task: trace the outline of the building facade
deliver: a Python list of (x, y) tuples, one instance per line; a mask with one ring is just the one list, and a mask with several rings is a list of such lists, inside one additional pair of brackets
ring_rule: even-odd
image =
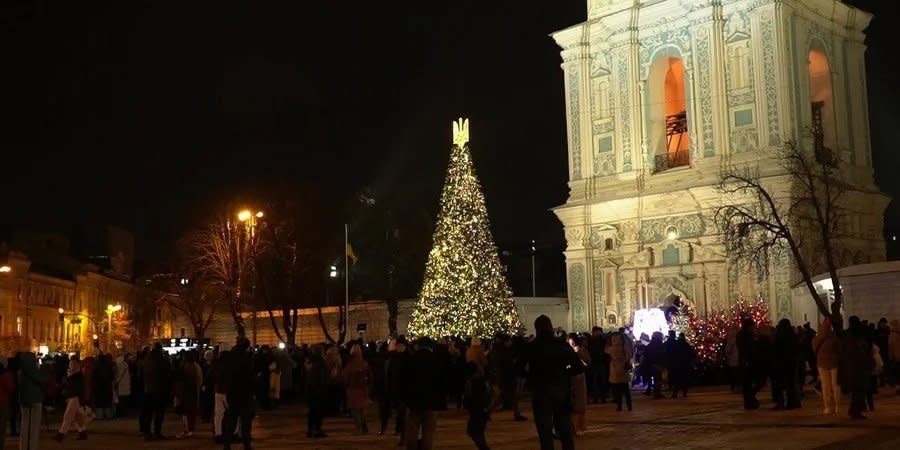
[(888, 200), (873, 183), (864, 64), (864, 31), (873, 16), (835, 0), (588, 0), (588, 21), (552, 34), (562, 51), (568, 133), (569, 199), (554, 211), (563, 224), (567, 241), (566, 260), (572, 329), (583, 330), (595, 326), (622, 326), (631, 322), (636, 309), (665, 305), (677, 298), (694, 305), (700, 315), (727, 308), (741, 295), (766, 299), (773, 317), (799, 320), (815, 316), (813, 302), (791, 292), (798, 279), (788, 253), (774, 253), (769, 267), (743, 267), (728, 259), (712, 217), (723, 199), (715, 189), (723, 168), (744, 165), (758, 168), (767, 186), (790, 197), (792, 181), (773, 154), (789, 140), (810, 149), (822, 146), (838, 151), (851, 186), (852, 222), (846, 226), (842, 257), (845, 264), (884, 260), (883, 213)]
[(0, 275), (0, 348), (5, 353), (28, 350), (33, 351), (58, 351), (92, 353), (97, 349), (94, 345), (94, 335), (98, 336), (97, 343), (103, 351), (107, 351), (109, 328), (107, 324), (109, 316), (106, 310), (108, 305), (122, 305), (121, 309), (113, 314), (129, 317), (134, 300), (134, 286), (129, 281), (99, 273), (90, 264), (73, 274), (54, 271), (42, 271), (23, 253), (12, 251), (6, 255), (5, 270)]

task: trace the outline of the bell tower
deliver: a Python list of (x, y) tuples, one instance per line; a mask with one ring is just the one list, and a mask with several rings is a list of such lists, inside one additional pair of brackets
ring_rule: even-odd
[(554, 211), (564, 226), (567, 241), (566, 260), (572, 329), (587, 330), (592, 326), (619, 327), (632, 322), (635, 309), (662, 306), (675, 297), (693, 305), (700, 315), (727, 308), (740, 296), (766, 298), (773, 318), (798, 318), (814, 308), (808, 299), (792, 299), (791, 287), (797, 282), (789, 255), (777, 255), (769, 268), (737, 267), (726, 255), (711, 217), (722, 199), (715, 189), (723, 166), (752, 163), (767, 175), (766, 182), (789, 189), (791, 181), (772, 154), (788, 140), (811, 150), (824, 149), (839, 153), (853, 185), (854, 223), (849, 224), (845, 265), (884, 260), (883, 216), (888, 200), (873, 182), (865, 77), (865, 30), (873, 16), (836, 0), (587, 0), (588, 20), (552, 34), (561, 50), (568, 135), (569, 198)]

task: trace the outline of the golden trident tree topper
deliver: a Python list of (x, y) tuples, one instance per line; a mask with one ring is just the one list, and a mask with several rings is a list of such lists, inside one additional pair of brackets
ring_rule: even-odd
[(469, 119), (459, 118), (458, 120), (452, 122), (453, 136), (453, 144), (461, 148), (463, 148), (465, 144), (469, 142)]

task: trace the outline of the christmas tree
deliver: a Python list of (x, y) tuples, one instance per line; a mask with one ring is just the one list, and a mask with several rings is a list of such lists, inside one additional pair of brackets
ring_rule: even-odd
[(715, 311), (710, 313), (706, 319), (696, 319), (692, 325), (694, 338), (692, 342), (701, 361), (712, 363), (723, 363), (726, 356), (724, 352), (729, 330), (736, 331), (740, 329), (744, 318), (751, 318), (757, 328), (770, 325), (768, 306), (761, 294), (752, 302), (748, 302), (741, 293), (737, 302), (731, 306), (729, 310)]
[(468, 144), (468, 119), (452, 123), (454, 135), (449, 166), (441, 198), (441, 207), (430, 253), (426, 265), (423, 284), (418, 303), (412, 314), (408, 330), (410, 335), (435, 337), (458, 336), (490, 337), (497, 333), (515, 333), (520, 326), (516, 305), (512, 298), (490, 230), (484, 197), (474, 170)]

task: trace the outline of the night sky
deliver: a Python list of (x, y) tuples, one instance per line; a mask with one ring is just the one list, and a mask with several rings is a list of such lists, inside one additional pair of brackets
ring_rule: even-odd
[[(448, 157), (451, 120), (460, 115), (471, 118), (473, 154), (486, 196), (496, 239), (502, 248), (521, 249), (533, 238), (545, 249), (547, 264), (562, 272), (561, 257), (555, 252), (564, 242), (560, 225), (548, 209), (566, 201), (566, 140), (562, 74), (558, 49), (547, 34), (585, 20), (585, 0), (523, 1), (434, 1), (148, 2), (3, 2), (0, 12), (3, 63), (0, 74), (4, 114), (1, 223), (35, 224), (74, 223), (117, 224), (136, 232), (140, 260), (157, 260), (168, 252), (174, 239), (232, 201), (291, 191), (293, 185), (313, 185), (339, 199), (368, 188), (377, 198), (388, 198), (399, 215), (425, 209), (434, 215)], [(890, 26), (899, 18), (884, 1), (860, 0), (847, 2), (877, 14), (869, 31), (868, 76), (876, 177), (881, 188), (895, 198), (900, 192), (900, 182), (893, 172), (900, 164), (895, 146), (900, 108)], [(895, 230), (900, 223), (894, 206), (887, 225)]]

